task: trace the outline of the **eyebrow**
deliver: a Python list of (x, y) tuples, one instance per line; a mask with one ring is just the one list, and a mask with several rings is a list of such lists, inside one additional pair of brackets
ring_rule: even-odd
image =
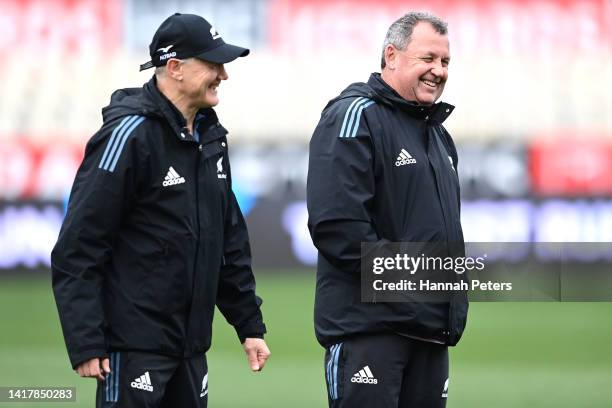
[[(438, 57), (438, 55), (434, 53), (428, 52), (421, 54), (420, 58), (434, 58)], [(441, 57), (441, 59), (446, 61), (450, 61), (451, 57), (449, 56), (447, 57)]]

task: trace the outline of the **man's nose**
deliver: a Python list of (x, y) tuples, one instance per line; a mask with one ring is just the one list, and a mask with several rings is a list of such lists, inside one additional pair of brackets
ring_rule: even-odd
[(219, 73), (218, 75), (221, 80), (227, 80), (229, 76), (228, 75), (223, 64), (220, 65)]
[(448, 71), (447, 72), (447, 67), (443, 66), (441, 61), (433, 64), (433, 66), (431, 70), (432, 74), (443, 79), (446, 79)]

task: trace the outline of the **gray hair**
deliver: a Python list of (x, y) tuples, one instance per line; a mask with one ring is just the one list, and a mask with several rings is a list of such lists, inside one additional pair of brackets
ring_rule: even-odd
[[(166, 65), (162, 65), (162, 66), (155, 67), (155, 73), (156, 77), (162, 77), (166, 75), (167, 73), (167, 67)], [(179, 59), (180, 63), (182, 63), (188, 60), (194, 59), (193, 58), (192, 56), (191, 58)]]
[(411, 12), (394, 21), (387, 31), (383, 45), (381, 61), (381, 68), (385, 68), (386, 64), (385, 59), (385, 49), (390, 43), (400, 50), (404, 50), (410, 41), (413, 30), (418, 23), (423, 21), (431, 24), (438, 34), (446, 35), (448, 31), (447, 27), (447, 23), (438, 17), (428, 12)]
[(165, 76), (166, 72), (166, 67), (165, 65), (163, 66), (155, 67), (155, 76), (158, 77)]

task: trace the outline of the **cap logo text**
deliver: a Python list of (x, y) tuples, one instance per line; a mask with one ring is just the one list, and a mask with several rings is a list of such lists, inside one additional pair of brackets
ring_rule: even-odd
[(162, 61), (171, 58), (176, 57), (176, 52), (170, 52), (172, 53), (167, 53), (160, 56), (159, 59)]

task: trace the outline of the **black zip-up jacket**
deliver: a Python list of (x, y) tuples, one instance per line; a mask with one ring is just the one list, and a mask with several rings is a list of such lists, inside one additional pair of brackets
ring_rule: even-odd
[(70, 360), (73, 367), (91, 358), (108, 356), (108, 350), (139, 350), (180, 357), (189, 357), (203, 353), (210, 347), (212, 324), (215, 304), (234, 328), (242, 341), (247, 337), (262, 337), (265, 330), (260, 309), (261, 299), (256, 295), (246, 226), (232, 190), (225, 129), (220, 125), (213, 109), (202, 109), (198, 114), (194, 134), (199, 133), (199, 142), (187, 130), (183, 116), (157, 89), (155, 77), (142, 87), (120, 90), (113, 93), (110, 105), (103, 109), (104, 125), (89, 141), (72, 189), (67, 214), (52, 254), (52, 274), (53, 288)]
[(458, 159), (453, 141), (442, 125), (453, 109), (451, 105), (439, 103), (429, 107), (418, 106), (405, 100), (384, 82), (379, 74), (372, 74), (367, 83), (353, 83), (326, 106), (311, 139), (307, 192), (309, 218), (308, 225), (314, 243), (319, 251), (315, 300), (315, 331), (320, 344), (327, 347), (353, 334), (383, 332), (393, 332), (452, 345), (458, 342), (466, 325), (468, 302), (464, 293), (455, 294), (450, 302), (394, 303), (361, 303), (360, 280), (361, 242), (382, 246), (389, 242), (430, 242), (445, 243), (449, 255), (457, 256), (463, 249), (463, 237), (460, 221), (460, 201), (457, 168)]

